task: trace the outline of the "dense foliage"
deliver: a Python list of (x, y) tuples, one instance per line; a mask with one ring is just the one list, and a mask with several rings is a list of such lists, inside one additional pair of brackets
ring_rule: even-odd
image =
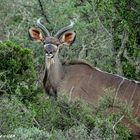
[(3, 94), (14, 95), (24, 102), (28, 99), (29, 101), (31, 98), (31, 101), (34, 95), (35, 97), (35, 90), (37, 89), (35, 86), (35, 81), (36, 77), (33, 60), (33, 56), (30, 49), (23, 48), (19, 46), (14, 43), (7, 41), (9, 42), (6, 42), (0, 43), (0, 61), (1, 59), (0, 66), (0, 81), (1, 85), (0, 88), (1, 88), (0, 92), (1, 96)]
[(36, 140), (42, 139), (57, 140), (55, 139), (62, 140), (84, 140), (111, 139), (115, 138), (117, 140), (125, 140), (131, 138), (128, 129), (123, 126), (119, 121), (121, 117), (119, 114), (110, 114), (105, 117), (103, 113), (99, 112), (95, 115), (92, 114), (91, 108), (87, 105), (79, 101), (74, 102), (65, 97), (60, 97), (57, 101), (51, 100), (52, 99), (47, 100), (42, 97), (38, 97), (38, 102), (31, 104), (27, 107), (16, 98), (12, 96), (11, 100), (3, 96), (0, 101), (0, 115), (1, 129), (0, 134), (5, 135), (13, 134), (15, 140), (24, 139), (31, 140), (38, 139)]

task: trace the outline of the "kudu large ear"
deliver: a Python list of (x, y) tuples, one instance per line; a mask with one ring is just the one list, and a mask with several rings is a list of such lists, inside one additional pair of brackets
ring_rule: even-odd
[(42, 42), (44, 40), (43, 37), (42, 33), (37, 29), (33, 27), (32, 26), (29, 30), (29, 35), (31, 39), (37, 41), (38, 42)]
[(68, 31), (64, 33), (63, 33), (60, 38), (60, 42), (63, 44), (69, 45), (73, 43), (75, 39), (76, 35), (77, 34), (73, 31)]

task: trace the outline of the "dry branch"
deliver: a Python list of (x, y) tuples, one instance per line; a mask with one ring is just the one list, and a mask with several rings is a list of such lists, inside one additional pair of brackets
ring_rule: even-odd
[(46, 22), (50, 23), (50, 22), (47, 17), (44, 10), (41, 0), (38, 0), (38, 1), (40, 8), (42, 16), (45, 18)]
[(126, 43), (128, 40), (128, 32), (125, 30), (124, 29), (123, 33), (122, 37), (123, 35), (120, 48), (116, 57), (116, 62), (117, 72), (120, 76), (121, 75), (123, 74), (122, 69), (121, 59), (123, 55), (126, 45)]

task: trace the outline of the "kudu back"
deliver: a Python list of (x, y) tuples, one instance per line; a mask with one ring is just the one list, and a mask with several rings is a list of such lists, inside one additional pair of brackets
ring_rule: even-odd
[[(76, 34), (74, 31), (69, 31), (71, 30), (74, 24), (71, 20), (71, 24), (67, 26), (58, 31), (54, 37), (50, 36), (50, 34), (46, 27), (41, 23), (41, 18), (37, 20), (37, 26), (43, 31), (43, 35), (42, 33), (39, 29), (33, 28), (33, 27), (29, 29), (29, 34), (31, 38), (32, 39), (38, 42), (42, 42), (44, 47), (45, 57), (45, 66), (43, 82), (44, 87), (46, 94), (56, 97), (58, 93), (67, 93), (72, 99), (79, 98), (83, 99), (86, 101), (93, 104), (97, 102), (100, 96), (104, 95), (104, 89), (109, 88), (115, 89), (115, 94), (111, 95), (115, 98), (119, 97), (123, 102), (127, 101), (128, 104), (133, 104), (134, 112), (135, 116), (139, 118), (140, 120), (140, 82), (136, 81), (129, 80), (123, 77), (105, 72), (102, 71), (86, 63), (82, 62), (78, 62), (68, 63), (62, 64), (59, 59), (59, 50), (62, 46), (63, 45), (71, 45), (73, 42), (75, 38)], [(134, 130), (140, 133), (139, 127), (138, 129), (132, 129)]]

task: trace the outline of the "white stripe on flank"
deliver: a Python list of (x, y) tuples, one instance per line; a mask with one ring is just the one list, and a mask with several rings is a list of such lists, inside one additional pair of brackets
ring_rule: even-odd
[(134, 83), (139, 83), (140, 85), (140, 82), (135, 80), (131, 80), (125, 77), (121, 76), (117, 74), (113, 74), (105, 71), (103, 71), (96, 67), (93, 67), (98, 71), (104, 73), (109, 74), (113, 76), (116, 76), (126, 80), (136, 82)]

